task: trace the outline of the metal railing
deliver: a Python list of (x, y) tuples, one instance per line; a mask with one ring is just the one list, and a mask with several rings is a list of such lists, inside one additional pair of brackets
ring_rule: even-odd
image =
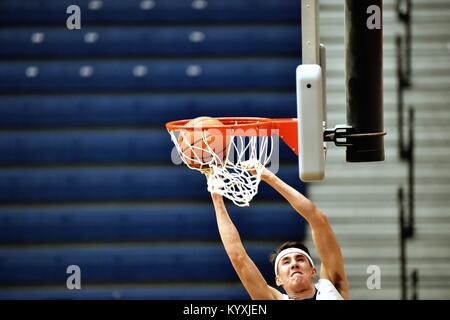
[[(411, 37), (412, 5), (411, 0), (397, 0), (396, 8), (399, 19), (405, 24), (405, 37), (398, 35), (396, 38), (397, 62), (397, 76), (398, 80), (397, 93), (397, 107), (398, 115), (397, 119), (398, 131), (398, 146), (400, 160), (407, 161), (408, 169), (408, 193), (406, 198), (408, 214), (407, 219), (405, 213), (405, 199), (403, 186), (399, 187), (398, 194), (399, 208), (400, 266), (401, 295), (401, 299), (405, 300), (408, 299), (408, 293), (407, 244), (407, 240), (412, 239), (415, 234), (415, 164), (414, 122), (415, 110), (411, 105), (408, 110), (408, 139), (407, 144), (404, 137), (404, 91), (411, 87), (412, 64), (411, 51)], [(412, 289), (411, 299), (418, 300), (418, 289), (419, 275), (418, 270), (414, 269), (411, 274), (410, 280)]]

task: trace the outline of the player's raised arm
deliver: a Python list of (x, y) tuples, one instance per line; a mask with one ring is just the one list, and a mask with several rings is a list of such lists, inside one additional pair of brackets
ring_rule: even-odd
[(257, 300), (264, 300), (281, 299), (281, 293), (269, 286), (257, 267), (247, 254), (240, 238), (240, 236), (225, 207), (222, 196), (215, 193), (211, 194), (214, 205), (219, 233), (225, 249), (230, 260), (242, 283), (252, 299)]
[(344, 299), (349, 299), (349, 286), (344, 267), (344, 262), (340, 247), (334, 232), (325, 214), (315, 206), (313, 202), (308, 199), (299, 192), (287, 184), (268, 170), (264, 169), (262, 176), (262, 180), (266, 182), (283, 196), (300, 215), (302, 215), (309, 224), (311, 228), (313, 241), (321, 261), (320, 277), (330, 280), (340, 293)]

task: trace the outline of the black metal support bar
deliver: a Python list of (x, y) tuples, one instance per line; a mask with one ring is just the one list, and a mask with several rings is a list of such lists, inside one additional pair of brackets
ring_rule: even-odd
[(402, 53), (405, 57), (404, 64), (401, 65), (404, 71), (403, 74), (406, 87), (410, 87), (411, 83), (412, 67), (411, 46), (412, 40), (412, 23), (411, 25), (412, 17), (412, 0), (397, 0), (396, 5), (396, 9), (399, 20), (403, 22), (405, 26), (405, 42), (401, 49)]
[(407, 151), (408, 161), (408, 211), (409, 209), (408, 233), (409, 237), (413, 237), (415, 233), (415, 156), (414, 152), (415, 148), (414, 124), (415, 118), (415, 111), (412, 107), (409, 110), (409, 142)]
[[(407, 299), (408, 295), (407, 263), (406, 254), (406, 241), (414, 237), (415, 233), (415, 173), (414, 138), (414, 109), (410, 107), (408, 120), (409, 130), (408, 147), (404, 150), (405, 156), (408, 161), (408, 195), (407, 199), (408, 207), (408, 220), (405, 219), (405, 211), (403, 187), (400, 187), (398, 193), (399, 208), (400, 248), (401, 296), (402, 299)], [(418, 275), (418, 271), (414, 270), (411, 281), (413, 292), (413, 299), (418, 297), (417, 291)]]
[[(400, 269), (401, 291), (401, 299), (405, 301), (408, 297), (407, 257), (407, 240), (412, 238), (414, 235), (414, 229), (413, 222), (410, 216), (407, 222), (405, 216), (404, 195), (403, 186), (398, 189), (399, 215), (399, 230), (400, 252)], [(412, 299), (417, 301), (418, 297), (418, 270), (415, 269), (411, 275)]]
[[(383, 13), (383, 0), (345, 0), (346, 70), (347, 124), (353, 128), (355, 134), (352, 138), (352, 145), (347, 147), (346, 157), (349, 162), (383, 161), (385, 157), (384, 152), (383, 119)], [(369, 133), (377, 133), (374, 135), (365, 135)]]
[(399, 225), (400, 257), (400, 269), (401, 291), (401, 299), (406, 301), (407, 297), (407, 278), (406, 273), (407, 275), (406, 246), (406, 241), (407, 237), (405, 233), (405, 225), (404, 202), (404, 194), (403, 189), (401, 186), (398, 191), (398, 195), (399, 209), (400, 212), (399, 217)]
[(404, 133), (403, 111), (404, 113), (404, 89), (406, 88), (404, 80), (403, 70), (402, 65), (403, 61), (401, 52), (402, 40), (401, 36), (397, 35), (396, 38), (396, 46), (397, 80), (397, 110), (398, 118), (397, 116), (398, 139), (398, 145), (399, 155), (402, 160), (406, 158), (405, 152)]
[(418, 300), (418, 286), (419, 278), (418, 271), (416, 268), (412, 273), (411, 277), (412, 287), (412, 295), (411, 299), (414, 300)]
[[(399, 219), (400, 229), (400, 257), (401, 299), (408, 299), (407, 255), (406, 248), (406, 241), (414, 237), (415, 233), (415, 156), (414, 151), (415, 145), (414, 140), (414, 122), (415, 114), (414, 110), (411, 106), (408, 111), (408, 141), (406, 146), (404, 135), (404, 91), (411, 86), (411, 9), (412, 7), (411, 0), (398, 0), (396, 6), (399, 19), (405, 23), (405, 40), (400, 36), (396, 36), (397, 68), (397, 74), (398, 84), (397, 88), (398, 134), (398, 144), (399, 156), (401, 160), (406, 160), (408, 164), (408, 194), (407, 198), (408, 220), (405, 220), (405, 206), (403, 192), (403, 188), (401, 187), (398, 194), (400, 209), (400, 215)], [(418, 299), (417, 287), (418, 279), (418, 271), (415, 269), (411, 275), (412, 299)], [(403, 3), (407, 8), (401, 9)]]
[(405, 231), (405, 235), (408, 239), (413, 237), (415, 233), (415, 187), (415, 173), (414, 140), (414, 109), (410, 107), (409, 112), (408, 124), (409, 128), (409, 134), (408, 145), (404, 151), (406, 159), (408, 163), (408, 196), (407, 200), (408, 206), (408, 219), (405, 225), (404, 223)]

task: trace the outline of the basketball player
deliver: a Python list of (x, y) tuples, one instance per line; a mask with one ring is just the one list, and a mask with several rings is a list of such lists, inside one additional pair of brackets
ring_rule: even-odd
[[(349, 287), (344, 268), (344, 262), (338, 242), (325, 214), (320, 210), (308, 199), (265, 168), (261, 178), (283, 196), (299, 214), (303, 216), (311, 228), (313, 241), (321, 261), (319, 274), (307, 248), (297, 242), (287, 242), (280, 246), (272, 257), (274, 262), (275, 280), (277, 286), (281, 286), (287, 294), (283, 294), (278, 290), (269, 286), (256, 266), (247, 254), (236, 228), (230, 218), (225, 207), (222, 196), (216, 193), (211, 194), (214, 205), (220, 237), (232, 264), (242, 283), (252, 299), (257, 300), (285, 300), (289, 299), (298, 300), (312, 299), (321, 300), (336, 300), (349, 299)], [(319, 281), (315, 284), (314, 279), (319, 276)]]

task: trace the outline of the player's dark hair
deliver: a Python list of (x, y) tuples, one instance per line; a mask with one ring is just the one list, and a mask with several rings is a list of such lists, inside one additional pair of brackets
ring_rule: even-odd
[(273, 265), (274, 263), (276, 258), (279, 253), (285, 249), (290, 248), (296, 248), (300, 249), (304, 251), (310, 256), (311, 256), (309, 251), (307, 247), (300, 242), (294, 241), (289, 241), (285, 242), (278, 247), (275, 252), (271, 254), (270, 259), (270, 261)]

